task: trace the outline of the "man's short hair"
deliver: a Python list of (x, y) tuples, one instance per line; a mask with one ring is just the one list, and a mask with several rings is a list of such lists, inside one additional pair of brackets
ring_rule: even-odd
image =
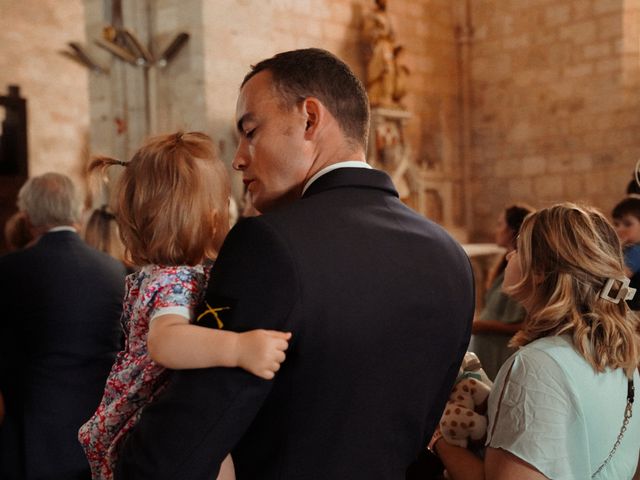
[(18, 194), (18, 208), (27, 214), (31, 225), (36, 228), (66, 225), (71, 225), (78, 222), (80, 218), (80, 203), (77, 197), (74, 185), (70, 178), (64, 175), (50, 172), (30, 179), (23, 185)]
[(282, 52), (253, 66), (242, 82), (242, 86), (256, 74), (266, 70), (271, 73), (276, 91), (282, 96), (285, 107), (291, 108), (304, 98), (313, 97), (318, 98), (336, 119), (346, 137), (366, 149), (369, 130), (369, 101), (363, 85), (346, 64), (328, 51), (314, 48)]
[(618, 203), (614, 208), (612, 212), (612, 217), (615, 219), (620, 219), (624, 216), (629, 215), (633, 216), (639, 220), (640, 220), (640, 196), (634, 195), (630, 195)]

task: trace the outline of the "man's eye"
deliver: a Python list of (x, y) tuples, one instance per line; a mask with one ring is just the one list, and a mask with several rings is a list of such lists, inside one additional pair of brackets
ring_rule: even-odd
[(249, 139), (251, 139), (253, 136), (255, 131), (255, 127), (254, 129), (249, 130), (245, 132), (245, 137)]

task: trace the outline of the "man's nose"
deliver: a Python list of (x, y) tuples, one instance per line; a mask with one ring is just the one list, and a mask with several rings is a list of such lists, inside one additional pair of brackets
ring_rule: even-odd
[(241, 171), (245, 169), (247, 165), (247, 159), (244, 147), (242, 140), (239, 144), (232, 162), (232, 168), (237, 171)]

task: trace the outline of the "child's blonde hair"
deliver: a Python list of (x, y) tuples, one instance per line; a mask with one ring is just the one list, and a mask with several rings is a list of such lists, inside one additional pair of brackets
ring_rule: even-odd
[(623, 368), (630, 377), (637, 367), (640, 356), (640, 338), (637, 318), (622, 299), (616, 304), (599, 296), (609, 278), (625, 279), (620, 243), (613, 227), (601, 213), (592, 208), (564, 203), (532, 213), (525, 219), (520, 231), (517, 246), (522, 274), (521, 280), (507, 291), (526, 306), (528, 314), (521, 331), (514, 336), (511, 346), (521, 346), (543, 337), (565, 334), (572, 335), (575, 348), (597, 372), (601, 372), (608, 368)]
[(89, 167), (90, 171), (114, 165), (122, 165), (126, 167), (117, 181), (114, 192), (116, 198), (115, 213), (120, 229), (121, 236), (130, 261), (136, 265), (154, 264), (163, 265), (195, 265), (207, 258), (215, 258), (229, 228), (228, 205), (230, 190), (226, 168), (218, 157), (211, 138), (200, 132), (177, 133), (152, 137), (135, 153), (130, 162), (123, 162), (106, 157), (97, 157)]

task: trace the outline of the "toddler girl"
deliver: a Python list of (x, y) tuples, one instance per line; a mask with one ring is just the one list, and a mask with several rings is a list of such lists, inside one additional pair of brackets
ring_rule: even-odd
[[(89, 169), (119, 165), (126, 167), (116, 185), (117, 204), (115, 212), (129, 257), (141, 270), (128, 276), (122, 321), (126, 341), (124, 350), (118, 354), (106, 383), (104, 395), (96, 413), (80, 428), (79, 439), (90, 463), (93, 479), (111, 479), (123, 437), (136, 425), (144, 407), (166, 386), (170, 368), (240, 367), (264, 379), (272, 379), (284, 359), (290, 333), (258, 330), (241, 333), (205, 328), (195, 324), (194, 311), (204, 293), (212, 263), (229, 228), (228, 214), (229, 188), (225, 167), (217, 157), (211, 138), (201, 133), (179, 133), (151, 138), (127, 163), (103, 157), (94, 161)], [(233, 469), (227, 456), (219, 478), (233, 478)]]

